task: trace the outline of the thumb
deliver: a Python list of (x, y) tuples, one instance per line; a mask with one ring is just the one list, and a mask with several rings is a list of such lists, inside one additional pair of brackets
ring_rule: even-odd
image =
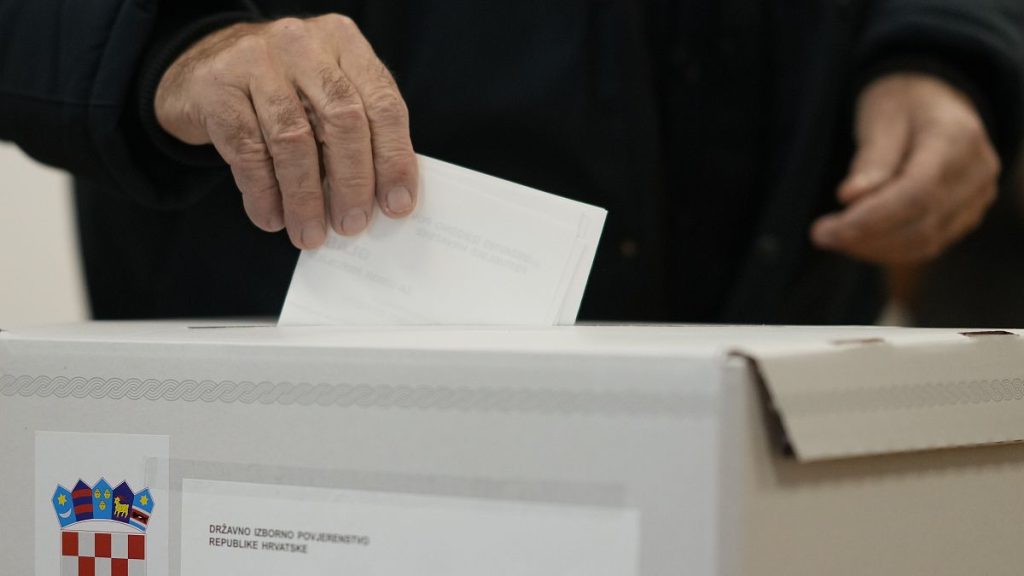
[(857, 150), (851, 164), (849, 174), (839, 186), (837, 194), (839, 201), (845, 204), (849, 204), (878, 188), (896, 176), (907, 156), (910, 142), (910, 128), (907, 114), (893, 109), (884, 102), (872, 102), (870, 98), (860, 108), (857, 120)]

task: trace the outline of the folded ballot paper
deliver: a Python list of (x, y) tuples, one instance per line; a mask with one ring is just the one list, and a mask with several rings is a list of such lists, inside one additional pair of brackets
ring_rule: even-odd
[(394, 220), (378, 215), (363, 233), (352, 238), (331, 234), (322, 248), (301, 254), (279, 321), (280, 325), (408, 325), (437, 324), (480, 325), (539, 325), (574, 324), (606, 215), (605, 210), (432, 159), (419, 156), (421, 181), (418, 207), (410, 217)]

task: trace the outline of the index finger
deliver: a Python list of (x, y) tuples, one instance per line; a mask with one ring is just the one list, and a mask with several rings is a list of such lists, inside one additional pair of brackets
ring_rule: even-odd
[(914, 149), (899, 175), (874, 193), (849, 206), (843, 211), (829, 218), (828, 225), (839, 246), (868, 241), (872, 242), (889, 235), (925, 217), (930, 213), (944, 211), (946, 203), (939, 190), (943, 185), (943, 170), (949, 155), (949, 145), (939, 138), (923, 139)]

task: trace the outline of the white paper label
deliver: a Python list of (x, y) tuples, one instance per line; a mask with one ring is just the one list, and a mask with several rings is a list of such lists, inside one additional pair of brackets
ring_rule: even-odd
[[(37, 576), (62, 576), (130, 574), (145, 574), (149, 576), (166, 576), (168, 569), (168, 509), (166, 463), (169, 457), (169, 436), (48, 432), (37, 432), (35, 440), (35, 551)], [(163, 462), (164, 466), (150, 466), (154, 461)]]
[(630, 509), (505, 502), (475, 499), (248, 484), (186, 479), (183, 484), (182, 517), (182, 575), (244, 574), (248, 576), (278, 576), (284, 574), (311, 576), (340, 574), (394, 576), (406, 575), (429, 576), (529, 575), (534, 576), (626, 576), (638, 574), (639, 512)]

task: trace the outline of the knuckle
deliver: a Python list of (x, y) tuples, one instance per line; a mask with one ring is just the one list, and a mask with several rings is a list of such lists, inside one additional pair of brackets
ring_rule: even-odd
[(417, 169), (415, 153), (409, 148), (401, 148), (375, 144), (374, 161), (374, 171), (378, 178), (377, 183), (381, 193), (386, 193), (385, 187), (389, 188), (397, 183), (402, 183), (415, 186)]
[[(265, 200), (271, 200), (280, 193), (275, 181), (275, 183), (270, 184), (266, 183), (256, 183), (242, 182), (238, 187), (240, 192), (244, 197), (246, 202), (252, 204), (254, 209), (261, 211), (261, 213), (268, 212)], [(257, 203), (257, 199), (262, 201)]]
[(237, 39), (234, 44), (225, 52), (230, 58), (232, 64), (236, 58), (250, 59), (256, 57), (261, 57), (266, 54), (267, 48), (266, 40), (261, 36), (257, 34), (245, 34)]
[(259, 140), (248, 137), (242, 137), (235, 141), (232, 158), (227, 162), (231, 165), (236, 165), (242, 167), (257, 165), (264, 165), (272, 161), (269, 150), (264, 142), (260, 138)]
[(304, 109), (295, 100), (294, 95), (282, 94), (269, 97), (267, 103), (272, 112), (273, 118), (275, 125), (279, 127), (279, 132), (300, 132), (304, 131), (308, 132), (312, 131)]
[(223, 152), (230, 155), (236, 154), (239, 149), (246, 149), (253, 148), (257, 144), (262, 144), (262, 139), (258, 133), (258, 128), (251, 127), (246, 116), (242, 111), (238, 101), (228, 98), (221, 98), (213, 100), (203, 107), (203, 123), (210, 134), (219, 133), (223, 135), (223, 140), (225, 144)]
[(323, 194), (320, 189), (308, 186), (293, 186), (284, 190), (284, 195), (286, 199), (285, 206), (287, 211), (300, 219), (304, 216), (312, 214), (317, 214), (321, 213), (323, 205)]
[(321, 84), (326, 100), (325, 105), (338, 102), (345, 102), (354, 100), (356, 92), (350, 81), (342, 74), (338, 70), (336, 66), (323, 66), (317, 72), (320, 78)]
[(366, 113), (361, 103), (348, 99), (344, 100), (333, 100), (324, 106), (322, 121), (326, 127), (344, 133), (356, 132), (365, 130), (368, 124)]
[(289, 39), (293, 39), (303, 36), (306, 31), (306, 22), (300, 18), (290, 17), (285, 17), (272, 22), (267, 26), (270, 33), (276, 36)]
[(381, 153), (379, 158), (375, 158), (375, 162), (380, 170), (386, 173), (392, 179), (400, 181), (411, 181), (416, 173), (416, 157), (414, 152), (410, 149), (406, 147), (398, 147), (390, 148), (386, 145), (380, 147)]
[(403, 124), (408, 122), (408, 112), (406, 104), (399, 94), (392, 90), (380, 90), (368, 96), (366, 104), (368, 112), (375, 121), (387, 122), (393, 124)]
[(318, 17), (317, 19), (333, 29), (338, 31), (349, 32), (357, 31), (358, 27), (353, 19), (345, 15), (337, 13), (329, 13)]
[(378, 58), (374, 57), (369, 60), (367, 64), (368, 70), (367, 76), (375, 79), (383, 85), (397, 91), (397, 85), (391, 72), (385, 64)]
[(331, 186), (332, 196), (338, 201), (331, 204), (340, 210), (353, 205), (367, 205), (373, 200), (374, 179), (372, 174), (348, 174), (338, 178)]
[(289, 127), (270, 135), (268, 143), (271, 149), (280, 148), (291, 148), (304, 146), (313, 140), (313, 131), (311, 127), (308, 123), (300, 126)]
[(247, 37), (240, 40), (232, 47), (212, 58), (203, 68), (206, 75), (203, 82), (209, 84), (223, 81), (224, 79), (234, 77), (239, 75), (240, 70), (258, 68), (263, 64), (266, 54), (266, 47), (261, 39)]

